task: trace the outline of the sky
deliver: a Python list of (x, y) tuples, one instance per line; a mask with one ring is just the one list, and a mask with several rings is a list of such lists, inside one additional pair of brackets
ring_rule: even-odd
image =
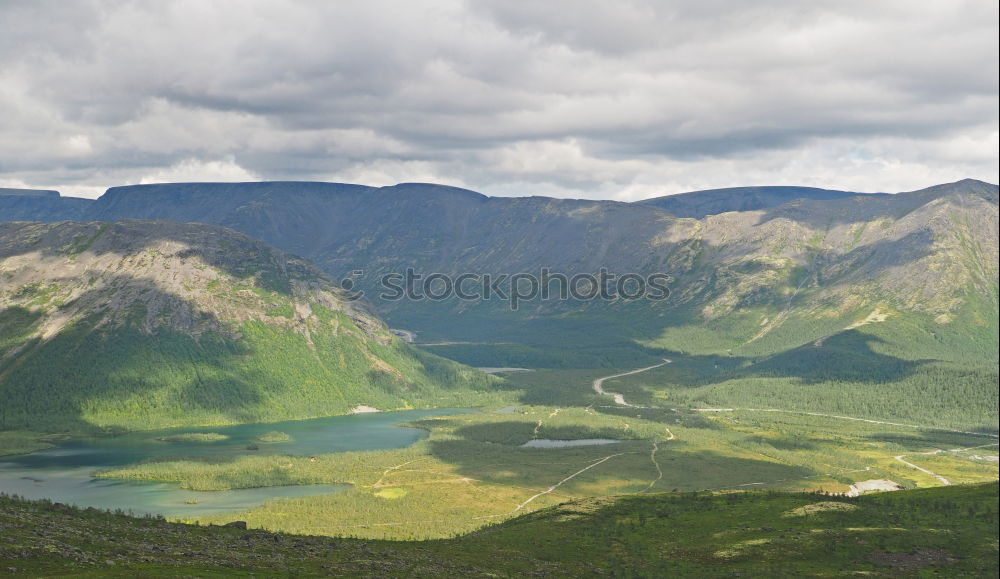
[(995, 0), (637, 1), (622, 0), (472, 1), (78, 0), (0, 0), (0, 186), (56, 189), (67, 195), (98, 197), (107, 187), (126, 184), (189, 181), (312, 180), (387, 185), (403, 182), (432, 182), (465, 187), (491, 195), (542, 195), (629, 201), (699, 189), (746, 185), (802, 185), (859, 191), (905, 191), (969, 177), (998, 183), (998, 9)]

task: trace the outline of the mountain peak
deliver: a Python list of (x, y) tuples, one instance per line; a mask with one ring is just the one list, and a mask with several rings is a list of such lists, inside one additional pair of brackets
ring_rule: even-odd
[(964, 178), (951, 184), (958, 185), (982, 185), (996, 187), (998, 186), (988, 182), (972, 178)]
[(928, 200), (954, 195), (970, 195), (982, 198), (995, 204), (998, 200), (998, 185), (971, 178), (966, 178), (954, 182), (941, 184), (910, 192), (904, 193), (904, 195), (924, 198)]

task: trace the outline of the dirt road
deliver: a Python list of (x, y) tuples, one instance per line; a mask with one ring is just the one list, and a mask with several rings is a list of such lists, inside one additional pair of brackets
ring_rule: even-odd
[(626, 402), (623, 395), (619, 393), (607, 391), (603, 389), (603, 385), (604, 381), (644, 372), (660, 367), (671, 362), (668, 358), (663, 360), (665, 361), (659, 364), (623, 373), (598, 378), (594, 380), (592, 386), (594, 391), (601, 395), (612, 397), (615, 403), (622, 406), (637, 408), (639, 407)]

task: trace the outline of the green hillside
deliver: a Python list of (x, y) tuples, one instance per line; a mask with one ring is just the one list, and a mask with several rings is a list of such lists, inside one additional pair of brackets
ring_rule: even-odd
[(359, 405), (390, 409), (444, 405), (459, 406), (499, 399), (492, 391), (493, 378), (413, 348), (395, 338), (363, 304), (346, 300), (340, 289), (309, 264), (230, 230), (205, 225), (131, 221), (116, 223), (3, 224), (0, 228), (0, 349), (0, 429), (25, 429), (51, 432), (158, 428), (169, 426), (263, 421), (345, 414)]
[(574, 501), (535, 512), (465, 536), (439, 541), (401, 542), (287, 535), (236, 528), (193, 526), (68, 507), (64, 505), (0, 497), (0, 567), (13, 576), (128, 577), (133, 576), (212, 576), (501, 577), (526, 576), (566, 577), (599, 576), (659, 577), (668, 576), (729, 577), (740, 575), (784, 577), (864, 575), (882, 577), (945, 575), (990, 577), (997, 575), (998, 505), (996, 483), (867, 495), (855, 499), (777, 492), (666, 494)]

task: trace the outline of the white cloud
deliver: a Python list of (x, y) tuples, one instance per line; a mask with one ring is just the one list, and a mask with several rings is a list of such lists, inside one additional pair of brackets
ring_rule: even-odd
[(140, 178), (138, 183), (143, 184), (181, 182), (243, 182), (260, 180), (259, 176), (245, 169), (239, 165), (231, 158), (221, 160), (203, 161), (195, 159), (186, 159), (167, 168), (157, 170)]
[(93, 149), (91, 142), (88, 136), (83, 134), (78, 134), (65, 137), (60, 141), (61, 149), (69, 156), (85, 156), (91, 153)]
[(465, 182), (459, 177), (442, 173), (440, 167), (435, 163), (420, 161), (379, 160), (370, 162), (363, 162), (351, 165), (336, 173), (323, 176), (323, 180), (337, 182), (357, 183), (373, 186), (387, 186), (405, 182), (441, 183), (459, 187), (466, 187)]
[(378, 185), (393, 180), (435, 179), (488, 192), (622, 198), (734, 184), (794, 183), (894, 191), (965, 176), (997, 181), (998, 82), (997, 11), (991, 2), (868, 0), (765, 0), (750, 3), (623, 0), (482, 1), (348, 2), (249, 0), (237, 4), (191, 0), (143, 3), (95, 0), (72, 3), (43, 0), (0, 4), (0, 177), (73, 191), (200, 173), (271, 179), (349, 179)]
[(31, 188), (31, 186), (23, 180), (14, 178), (0, 178), (0, 188), (5, 188), (22, 189)]
[(49, 187), (40, 187), (44, 189), (50, 189), (59, 191), (61, 195), (65, 196), (86, 198), (91, 199), (95, 199), (103, 195), (107, 188), (99, 185), (63, 184), (56, 184)]

